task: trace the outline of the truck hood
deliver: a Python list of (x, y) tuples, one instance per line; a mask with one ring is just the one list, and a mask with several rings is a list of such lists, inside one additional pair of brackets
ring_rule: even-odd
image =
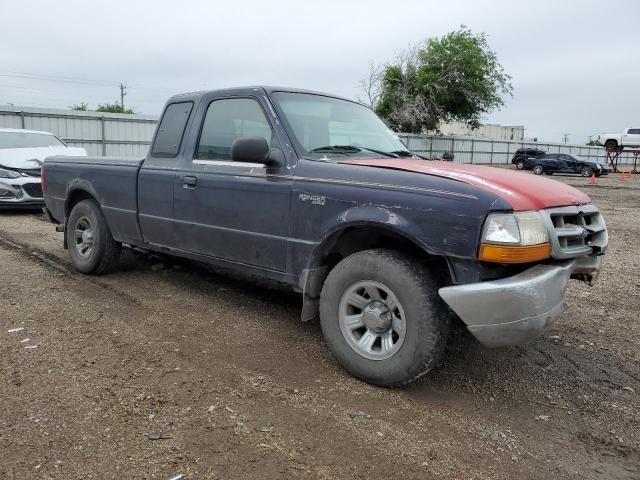
[(49, 147), (27, 148), (0, 149), (0, 168), (2, 166), (14, 169), (39, 169), (42, 162), (47, 157), (59, 155), (72, 156), (86, 156), (87, 154), (84, 148), (57, 146)]
[(575, 188), (560, 182), (522, 172), (501, 168), (438, 161), (403, 159), (356, 159), (340, 161), (339, 163), (378, 168), (394, 169), (447, 178), (458, 181), (492, 192), (510, 204), (514, 211), (536, 210), (560, 206), (589, 204), (591, 200), (587, 195)]

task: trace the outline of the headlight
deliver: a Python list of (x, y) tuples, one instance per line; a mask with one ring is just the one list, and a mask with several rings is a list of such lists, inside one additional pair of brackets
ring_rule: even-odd
[(21, 175), (17, 172), (0, 168), (0, 178), (19, 178)]
[(479, 256), (480, 260), (502, 263), (527, 263), (550, 257), (551, 249), (548, 231), (543, 218), (539, 212), (518, 212), (511, 214), (490, 214), (487, 218), (483, 231)]

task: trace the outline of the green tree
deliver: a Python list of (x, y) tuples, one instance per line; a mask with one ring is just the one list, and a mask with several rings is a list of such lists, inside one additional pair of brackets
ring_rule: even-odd
[(116, 113), (132, 114), (137, 113), (133, 109), (129, 108), (123, 108), (117, 101), (111, 104), (107, 103), (99, 105), (96, 110), (97, 112)]
[(85, 102), (81, 102), (78, 104), (76, 104), (69, 107), (71, 110), (82, 111), (89, 111), (88, 104)]
[(475, 34), (462, 25), (459, 29), (439, 38), (429, 38), (420, 46), (415, 46), (398, 55), (395, 62), (378, 67), (372, 66), (369, 78), (361, 84), (376, 112), (395, 130), (417, 133), (427, 130), (437, 130), (440, 123), (457, 120), (464, 122), (472, 127), (478, 127), (482, 116), (504, 105), (503, 96), (512, 94), (511, 77), (505, 73), (496, 56), (489, 46), (484, 33)]

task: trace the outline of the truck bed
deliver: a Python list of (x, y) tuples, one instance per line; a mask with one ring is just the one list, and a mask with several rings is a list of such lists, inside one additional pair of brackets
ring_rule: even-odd
[(83, 190), (91, 192), (100, 204), (108, 223), (112, 228), (112, 236), (118, 241), (125, 243), (137, 243), (142, 241), (137, 221), (137, 177), (144, 158), (96, 157), (78, 157), (56, 156), (45, 159), (46, 193), (50, 200), (48, 207), (52, 216), (62, 224), (68, 214), (67, 203), (74, 200), (74, 195), (86, 195)]

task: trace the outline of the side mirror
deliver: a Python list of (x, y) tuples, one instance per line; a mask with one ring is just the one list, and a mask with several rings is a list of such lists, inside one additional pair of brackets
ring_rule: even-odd
[(250, 163), (260, 163), (272, 166), (278, 167), (285, 164), (285, 159), (284, 152), (278, 148), (270, 148), (264, 137), (242, 137), (236, 139), (231, 146), (231, 161)]
[(261, 137), (239, 137), (231, 144), (231, 160), (236, 162), (259, 163), (266, 163), (269, 152), (269, 147), (267, 141)]
[(283, 151), (279, 148), (271, 148), (267, 158), (267, 165), (271, 167), (280, 167), (286, 164), (286, 159)]

